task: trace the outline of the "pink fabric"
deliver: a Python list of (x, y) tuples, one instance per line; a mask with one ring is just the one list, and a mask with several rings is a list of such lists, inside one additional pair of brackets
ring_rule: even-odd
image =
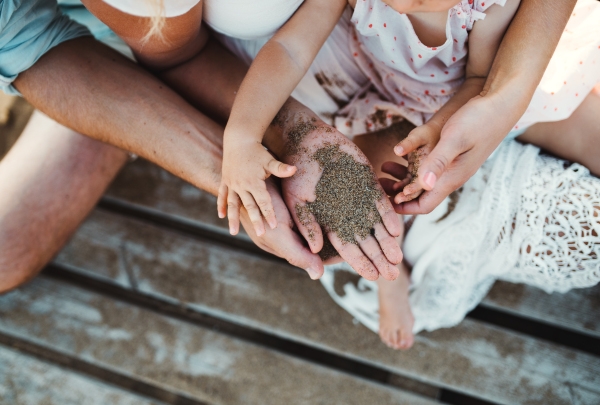
[[(358, 0), (351, 21), (350, 49), (357, 63), (371, 82), (344, 108), (335, 117), (335, 126), (348, 136), (378, 130), (403, 117), (416, 125), (423, 125), (455, 93), (463, 82), (468, 52), (468, 34), (476, 21), (485, 18), (485, 11), (493, 4), (504, 5), (506, 0), (463, 0), (448, 11), (445, 43), (437, 47), (428, 47), (421, 43), (406, 15), (395, 11), (380, 0)], [(566, 119), (600, 79), (600, 69), (593, 69), (595, 58), (600, 64), (600, 44), (599, 3), (593, 0), (580, 0), (577, 5), (580, 11), (571, 18), (547, 72), (542, 81), (527, 112), (519, 122), (515, 129), (537, 122)], [(547, 99), (558, 92), (569, 93), (569, 97)], [(565, 59), (578, 61), (570, 67)], [(555, 111), (548, 110), (550, 101)]]

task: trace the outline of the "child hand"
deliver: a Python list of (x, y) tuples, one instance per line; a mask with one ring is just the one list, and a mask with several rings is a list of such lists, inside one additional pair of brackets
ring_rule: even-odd
[(407, 137), (395, 146), (394, 151), (398, 156), (403, 156), (407, 155), (408, 165), (408, 172), (407, 181), (399, 182), (394, 185), (394, 191), (399, 193), (394, 198), (394, 203), (398, 204), (412, 200), (418, 197), (425, 190), (430, 190), (434, 187), (431, 183), (430, 173), (425, 174), (421, 173), (420, 166), (422, 162), (439, 142), (442, 127), (433, 123), (427, 123), (412, 130)]
[(297, 171), (296, 167), (278, 161), (258, 142), (253, 141), (245, 143), (238, 143), (234, 146), (225, 148), (221, 183), (218, 194), (218, 216), (225, 219), (226, 213), (229, 218), (230, 234), (235, 235), (239, 232), (240, 200), (247, 211), (257, 235), (261, 236), (265, 234), (264, 218), (272, 229), (277, 228), (277, 221), (271, 199), (266, 186), (265, 180), (271, 175), (282, 178), (291, 176)]

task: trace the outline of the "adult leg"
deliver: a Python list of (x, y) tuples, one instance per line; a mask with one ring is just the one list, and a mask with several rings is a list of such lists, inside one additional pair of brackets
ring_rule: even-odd
[(127, 152), (81, 135), (62, 126), (36, 111), (18, 141), (0, 164), (0, 292), (5, 292), (34, 277), (67, 241), (77, 227), (90, 212), (107, 187), (127, 160)]
[(517, 138), (520, 142), (533, 144), (554, 154), (561, 158), (581, 164), (589, 169), (595, 176), (600, 176), (600, 94), (595, 90), (600, 90), (597, 86), (570, 117), (562, 121), (538, 123), (533, 125), (522, 135)]

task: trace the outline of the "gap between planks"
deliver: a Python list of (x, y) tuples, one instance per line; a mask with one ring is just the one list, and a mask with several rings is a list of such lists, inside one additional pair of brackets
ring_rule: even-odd
[[(247, 235), (233, 236), (226, 231), (214, 225), (202, 224), (191, 220), (187, 221), (179, 216), (166, 214), (157, 210), (133, 204), (111, 197), (103, 197), (97, 207), (111, 213), (137, 219), (172, 231), (176, 231), (195, 238), (219, 244), (229, 248), (238, 249), (251, 254), (284, 264), (287, 270), (303, 272), (303, 270), (290, 265), (284, 260), (264, 251), (256, 246)], [(522, 316), (515, 312), (510, 312), (482, 303), (467, 315), (466, 317), (527, 335), (550, 342), (555, 343), (595, 355), (600, 357), (600, 338), (596, 335), (586, 334), (551, 323), (547, 323), (531, 317)]]
[(113, 370), (108, 370), (74, 356), (71, 356), (38, 344), (0, 332), (0, 344), (18, 351), (22, 353), (93, 378), (97, 380), (139, 395), (146, 398), (156, 400), (169, 405), (209, 405), (208, 403), (184, 396), (117, 372)]
[(207, 314), (202, 313), (183, 305), (169, 302), (107, 282), (91, 278), (81, 274), (73, 272), (59, 265), (51, 264), (41, 273), (45, 276), (72, 284), (103, 295), (119, 301), (125, 302), (145, 309), (229, 336), (233, 337), (294, 357), (330, 368), (357, 377), (441, 401), (448, 404), (473, 405), (492, 405), (495, 403), (487, 401), (453, 390), (432, 385), (352, 359), (296, 342), (262, 331), (258, 330)]

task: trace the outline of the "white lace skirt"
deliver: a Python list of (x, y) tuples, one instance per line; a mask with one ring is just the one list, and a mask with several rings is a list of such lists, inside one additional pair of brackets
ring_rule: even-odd
[[(413, 266), (410, 302), (415, 319), (414, 332), (455, 326), (483, 299), (496, 280), (530, 284), (549, 292), (564, 292), (573, 288), (590, 287), (600, 282), (600, 179), (593, 177), (586, 168), (577, 164), (569, 165), (562, 160), (539, 155), (539, 148), (508, 140), (502, 144), (497, 151), (463, 187), (454, 210), (445, 218), (437, 222), (447, 211), (448, 199), (430, 214), (417, 216), (406, 237), (403, 249), (407, 261)], [(346, 263), (327, 267), (322, 283), (335, 301), (373, 331), (378, 331), (377, 283), (362, 279), (357, 284), (340, 281), (345, 279), (338, 271), (353, 271)]]

